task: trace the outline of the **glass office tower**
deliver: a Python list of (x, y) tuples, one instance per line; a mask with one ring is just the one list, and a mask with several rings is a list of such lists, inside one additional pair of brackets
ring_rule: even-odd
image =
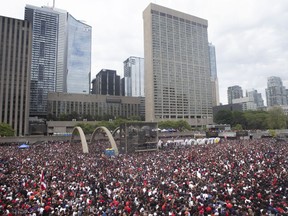
[(124, 61), (124, 69), (125, 89), (125, 96), (142, 97), (144, 97), (144, 58), (136, 57), (129, 57), (128, 59)]
[(45, 117), (47, 114), (47, 98), (48, 92), (89, 93), (90, 85), (91, 57), (91, 27), (77, 20), (66, 11), (52, 7), (39, 7), (26, 5), (25, 10), (25, 19), (31, 22), (33, 26), (32, 58), (31, 81), (31, 91), (30, 116), (38, 116)]
[(207, 30), (208, 24), (207, 20), (167, 8), (152, 3), (143, 11), (144, 27), (144, 45), (145, 79), (146, 121), (177, 120), (185, 120), (191, 125), (197, 127), (212, 123), (212, 99), (210, 75), (210, 68)]
[(59, 21), (59, 15), (47, 8), (41, 8), (27, 5), (25, 9), (25, 20), (31, 21), (32, 27), (32, 51), (31, 74), (30, 106), (30, 116), (47, 116), (47, 102), (48, 92), (55, 92), (56, 88), (57, 62), (58, 39)]
[(91, 49), (92, 27), (76, 19), (68, 13), (68, 39), (67, 76), (67, 93), (89, 93), (90, 89), (90, 82), (91, 60)]
[(212, 94), (213, 106), (217, 106), (220, 104), (219, 95), (219, 87), (218, 83), (217, 68), (216, 57), (215, 46), (211, 43), (209, 43), (209, 50), (210, 64), (210, 68), (211, 84)]

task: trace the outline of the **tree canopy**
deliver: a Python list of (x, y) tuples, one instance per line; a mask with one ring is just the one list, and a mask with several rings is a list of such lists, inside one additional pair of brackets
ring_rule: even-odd
[(284, 112), (282, 108), (278, 107), (274, 107), (267, 112), (269, 113), (268, 120), (268, 124), (270, 129), (283, 129), (287, 128), (287, 117)]
[(225, 110), (219, 110), (214, 117), (214, 122), (217, 124), (230, 124), (232, 128), (242, 128), (246, 130), (253, 129), (263, 129), (261, 130), (270, 129), (283, 129), (287, 128), (287, 125), (288, 119), (283, 110), (281, 107), (277, 107), (273, 108), (268, 111), (245, 111), (245, 112)]
[(161, 121), (158, 123), (158, 127), (161, 129), (167, 129), (171, 128), (172, 130), (172, 128), (178, 130), (178, 131), (191, 130), (191, 126), (186, 122), (188, 121), (182, 120), (175, 121), (169, 120), (165, 121)]
[(8, 124), (4, 123), (0, 123), (0, 136), (3, 137), (10, 136), (14, 136), (15, 132), (12, 127)]

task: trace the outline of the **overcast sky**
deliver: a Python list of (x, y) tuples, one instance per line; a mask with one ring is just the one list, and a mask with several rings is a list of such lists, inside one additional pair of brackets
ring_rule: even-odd
[[(123, 61), (131, 56), (144, 57), (143, 28), (142, 12), (151, 2), (208, 20), (208, 37), (210, 43), (215, 44), (220, 95), (220, 102), (227, 105), (227, 87), (234, 85), (240, 85), (244, 91), (254, 88), (262, 93), (262, 97), (266, 101), (265, 89), (267, 85), (267, 77), (272, 76), (277, 76), (281, 78), (284, 86), (288, 87), (288, 0), (278, 0), (274, 1), (268, 0), (156, 0), (152, 1), (146, 0), (55, 0), (56, 7), (67, 11), (77, 19), (82, 20), (92, 27), (92, 79), (102, 69), (111, 69), (116, 70), (118, 75), (123, 76)], [(24, 9), (26, 4), (38, 6), (53, 6), (53, 0), (7, 0), (0, 6), (0, 15), (21, 19), (24, 19)]]

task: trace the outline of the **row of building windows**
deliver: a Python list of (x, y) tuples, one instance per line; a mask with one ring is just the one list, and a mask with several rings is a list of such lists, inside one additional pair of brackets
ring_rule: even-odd
[(28, 99), (28, 89), (29, 79), (28, 81), (29, 73), (28, 69), (30, 52), (30, 29), (31, 31), (30, 24), (26, 21), (18, 20), (6, 17), (0, 17), (2, 28), (0, 34), (0, 77), (4, 78), (0, 80), (0, 105), (1, 103), (0, 112), (0, 122), (4, 122), (10, 124), (15, 131), (15, 135), (23, 135), (26, 125), (26, 119), (29, 119), (26, 115), (28, 108), (25, 103)]
[(139, 104), (123, 104), (115, 103), (93, 102), (79, 102), (75, 101), (71, 102), (67, 101), (49, 101), (48, 104), (48, 113), (52, 113), (56, 115), (56, 117), (58, 117), (62, 114), (64, 113), (69, 114), (73, 112), (74, 111), (78, 112), (80, 114), (101, 115), (107, 114), (117, 116), (123, 116), (127, 117), (134, 116), (138, 116), (139, 114)]
[(159, 15), (162, 17), (167, 17), (167, 20), (172, 19), (175, 21), (180, 21), (180, 23), (184, 23), (189, 24), (200, 27), (207, 28), (207, 25), (202, 25), (204, 24), (197, 23), (193, 21), (185, 19), (170, 15), (171, 14), (168, 14), (154, 10), (151, 10), (152, 17), (157, 17), (155, 16), (159, 17)]
[(212, 118), (212, 116), (209, 112), (209, 114), (205, 114), (204, 116), (198, 115), (197, 114), (195, 115), (183, 114), (185, 115), (181, 114), (174, 113), (171, 115), (169, 115), (165, 113), (166, 114), (156, 114), (155, 117), (159, 119), (183, 119), (181, 118), (190, 119), (203, 119)]

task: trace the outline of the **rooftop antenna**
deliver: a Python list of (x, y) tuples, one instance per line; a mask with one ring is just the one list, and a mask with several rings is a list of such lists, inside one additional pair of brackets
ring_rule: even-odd
[(53, 10), (55, 7), (55, 0), (53, 0)]

